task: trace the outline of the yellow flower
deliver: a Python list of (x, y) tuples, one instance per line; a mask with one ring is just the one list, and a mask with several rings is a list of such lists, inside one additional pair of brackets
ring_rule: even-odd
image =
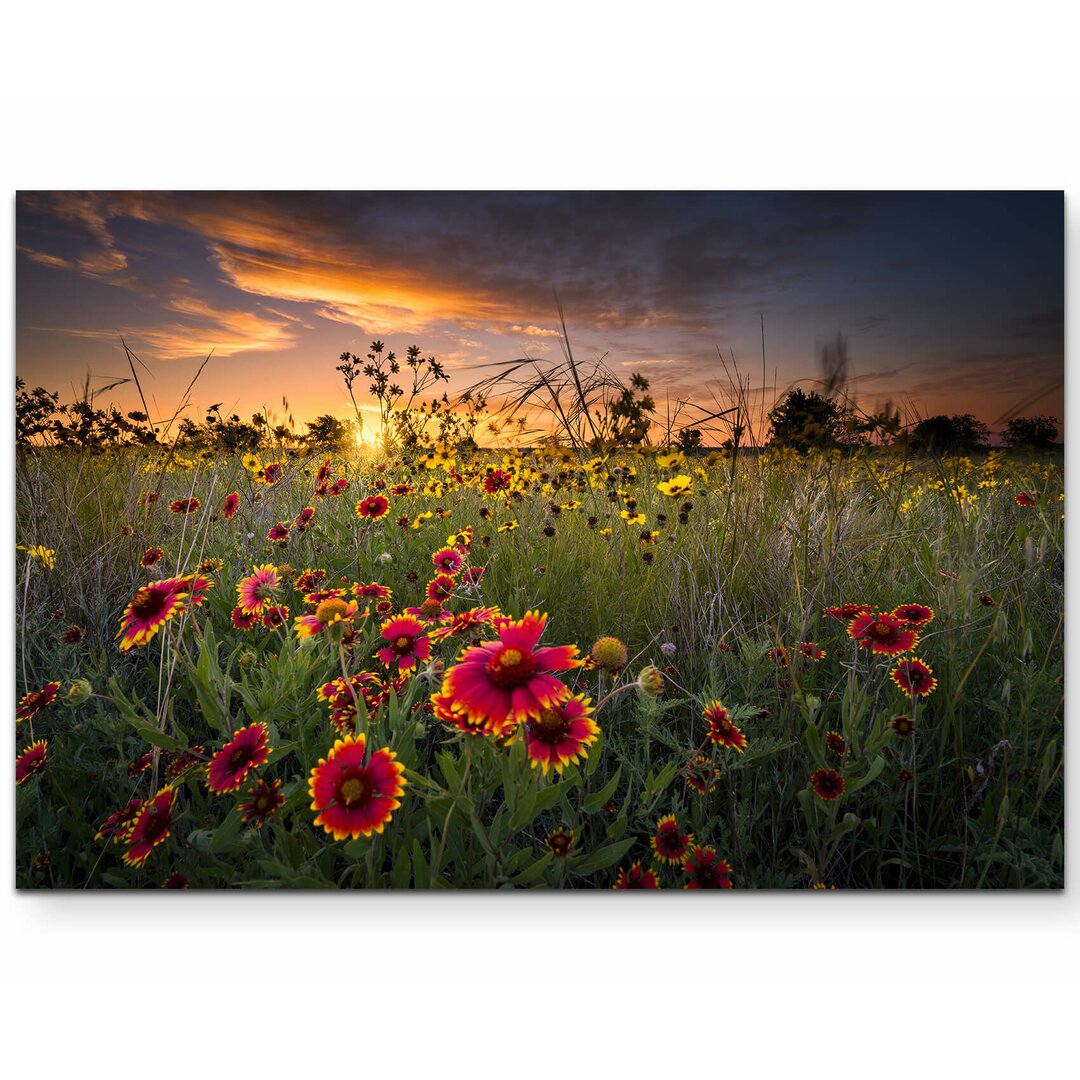
[(631, 514), (629, 510), (624, 509), (620, 513), (620, 517), (624, 519), (628, 525), (634, 525), (643, 524), (647, 521), (644, 514), (639, 512)]
[(25, 551), (30, 557), (34, 563), (45, 569), (55, 569), (56, 563), (55, 557), (56, 551), (52, 549), (48, 549), (41, 545), (34, 545), (27, 547), (21, 545), (17, 545), (17, 550)]
[(505, 532), (512, 531), (518, 528), (518, 522), (515, 520), (511, 520), (502, 525), (498, 526), (497, 532), (501, 533)]
[(657, 455), (656, 462), (657, 466), (662, 469), (666, 469), (678, 467), (685, 464), (685, 455), (679, 451), (671, 451), (663, 453)]
[(657, 490), (663, 494), (672, 497), (680, 497), (692, 495), (692, 481), (690, 477), (684, 474), (680, 474), (670, 480), (661, 482), (657, 484)]

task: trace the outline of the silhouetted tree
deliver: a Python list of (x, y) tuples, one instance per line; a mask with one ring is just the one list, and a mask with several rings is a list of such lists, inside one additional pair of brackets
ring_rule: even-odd
[(989, 433), (987, 426), (970, 414), (939, 415), (922, 420), (913, 427), (908, 437), (909, 445), (913, 451), (920, 453), (966, 453), (987, 448)]
[(49, 433), (52, 429), (52, 420), (57, 410), (59, 393), (46, 391), (41, 387), (36, 387), (31, 393), (26, 390), (24, 381), (16, 376), (16, 445), (26, 446), (31, 445), (36, 437)]
[(691, 451), (698, 448), (702, 445), (703, 434), (699, 428), (685, 427), (679, 431), (677, 439), (677, 444), (680, 450), (684, 452)]
[(330, 414), (323, 414), (308, 422), (304, 440), (308, 445), (321, 449), (340, 451), (347, 445), (350, 435), (350, 426)]
[(1053, 416), (1038, 415), (1040, 416), (1014, 418), (1009, 421), (1003, 436), (1004, 443), (1011, 447), (1024, 447), (1040, 450), (1050, 449), (1056, 444), (1059, 433), (1059, 421)]
[(768, 415), (771, 425), (769, 433), (770, 440), (777, 445), (793, 448), (803, 453), (816, 449), (823, 450), (858, 445), (866, 438), (858, 433), (853, 410), (843, 405), (835, 398), (823, 396), (816, 391), (807, 392), (799, 387), (789, 391)]

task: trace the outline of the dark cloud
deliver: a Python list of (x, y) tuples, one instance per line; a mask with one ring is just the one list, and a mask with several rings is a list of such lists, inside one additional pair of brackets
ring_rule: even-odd
[[(117, 326), (139, 330), (158, 356), (175, 358), (220, 340), (226, 355), (299, 349), (311, 333), (357, 348), (365, 336), (404, 335), (439, 344), (462, 374), (481, 357), (558, 351), (556, 293), (565, 310), (575, 353), (606, 355), (621, 368), (646, 367), (668, 390), (691, 394), (720, 371), (715, 348), (752, 358), (760, 357), (759, 313), (766, 313), (770, 366), (781, 385), (814, 373), (814, 342), (840, 329), (857, 341), (852, 383), (901, 396), (1024, 397), (1060, 377), (1063, 367), (1063, 269), (1060, 195), (1041, 193), (382, 192), (21, 193), (17, 200), (21, 326), (43, 326), (51, 308), (54, 328), (102, 342)], [(65, 311), (76, 291), (59, 289), (60, 275), (92, 284), (94, 303)]]

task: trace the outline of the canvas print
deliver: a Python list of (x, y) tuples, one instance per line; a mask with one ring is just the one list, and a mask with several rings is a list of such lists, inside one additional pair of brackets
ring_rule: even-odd
[(401, 192), (27, 191), (16, 195), (15, 590), (15, 861), (19, 889), (1050, 889), (1063, 887), (1064, 196), (1059, 192), (405, 191)]

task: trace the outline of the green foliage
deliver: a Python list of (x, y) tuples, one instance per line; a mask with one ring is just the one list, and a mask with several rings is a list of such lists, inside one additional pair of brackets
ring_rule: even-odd
[[(316, 465), (298, 458), (274, 484), (256, 483), (235, 454), (164, 455), (133, 448), (108, 457), (41, 451), (18, 462), (18, 542), (56, 550), (53, 571), (19, 552), (16, 664), (20, 693), (86, 678), (95, 692), (70, 706), (57, 701), (32, 719), (33, 737), (49, 739), (48, 766), (16, 789), (16, 870), (19, 887), (155, 887), (176, 871), (197, 887), (606, 888), (635, 861), (657, 870), (664, 887), (682, 886), (685, 874), (654, 862), (650, 841), (665, 813), (730, 863), (736, 887), (1060, 887), (1063, 880), (1063, 527), (1058, 464), (996, 453), (984, 458), (920, 461), (890, 450), (826, 455), (771, 451), (752, 458), (717, 455), (664, 471), (653, 456), (622, 452), (597, 461), (562, 449), (495, 458), (477, 453), (448, 462), (350, 453), (330, 470), (351, 482), (347, 498), (314, 498)], [(592, 700), (601, 734), (581, 763), (545, 775), (529, 762), (521, 736), (508, 743), (457, 733), (424, 709), (434, 680), (417, 677), (359, 720), (372, 749), (389, 748), (405, 769), (405, 794), (382, 833), (340, 842), (315, 827), (307, 781), (336, 738), (317, 689), (342, 673), (341, 653), (325, 635), (301, 642), (290, 625), (305, 608), (302, 595), (283, 585), (292, 614), (282, 629), (241, 632), (230, 623), (237, 581), (256, 562), (325, 568), (328, 581), (378, 581), (392, 588), (395, 611), (422, 602), (434, 552), (465, 525), (474, 528), (469, 564), (486, 567), (480, 585), (450, 601), (455, 611), (483, 602), (516, 616), (538, 608), (551, 616), (544, 643), (576, 642), (583, 654), (604, 633), (621, 637), (632, 660), (622, 673), (576, 670), (564, 678)], [(939, 682), (929, 698), (910, 701), (888, 677), (895, 662), (855, 648), (842, 621), (822, 617), (826, 606), (861, 601), (883, 612), (914, 600), (936, 612), (918, 647)], [(201, 769), (237, 726), (266, 722), (273, 752), (260, 774), (281, 781), (284, 804), (261, 829), (240, 819), (246, 790), (215, 796)], [(171, 622), (148, 646), (121, 655), (114, 640), (121, 611), (150, 577), (192, 572), (207, 559), (223, 560), (203, 607)], [(179, 779), (175, 829), (142, 869), (123, 864), (124, 845), (94, 838), (107, 816), (162, 784), (181, 752), (202, 746), (202, 758)], [(749, 741), (743, 753), (709, 743), (702, 707), (719, 698)], [(352, 510), (357, 498), (408, 482), (381, 523), (361, 522)], [(373, 615), (345, 658), (350, 671), (377, 669), (378, 621)], [(314, 521), (279, 548), (265, 543), (268, 528), (314, 505)], [(694, 475), (690, 509), (657, 491), (657, 483), (683, 468)], [(700, 795), (686, 781), (688, 761), (700, 753), (717, 773), (712, 790)], [(809, 781), (818, 768), (838, 770), (845, 790), (834, 802), (815, 795)], [(665, 693), (657, 700), (636, 690), (637, 671), (649, 662), (665, 672)], [(487, 497), (480, 482), (494, 464), (512, 476), (511, 491)], [(168, 513), (168, 502), (195, 494), (205, 505), (192, 517)], [(211, 520), (225, 492), (242, 493), (236, 518)], [(899, 712), (915, 716), (915, 735), (900, 738), (889, 722)], [(433, 658), (452, 665), (463, 642), (435, 643)], [(557, 827), (574, 833), (565, 855), (546, 846)], [(166, 552), (157, 568), (141, 568), (142, 554), (153, 545)], [(630, 503), (648, 519), (644, 528), (619, 517)], [(819, 662), (797, 651), (808, 640), (827, 651)], [(1019, 490), (1039, 492), (1037, 506), (1016, 505)], [(72, 623), (82, 630), (77, 645), (59, 639)], [(829, 746), (831, 731), (847, 744), (842, 758)], [(146, 770), (129, 775), (128, 765), (150, 754)], [(23, 720), (19, 750), (31, 740)]]

